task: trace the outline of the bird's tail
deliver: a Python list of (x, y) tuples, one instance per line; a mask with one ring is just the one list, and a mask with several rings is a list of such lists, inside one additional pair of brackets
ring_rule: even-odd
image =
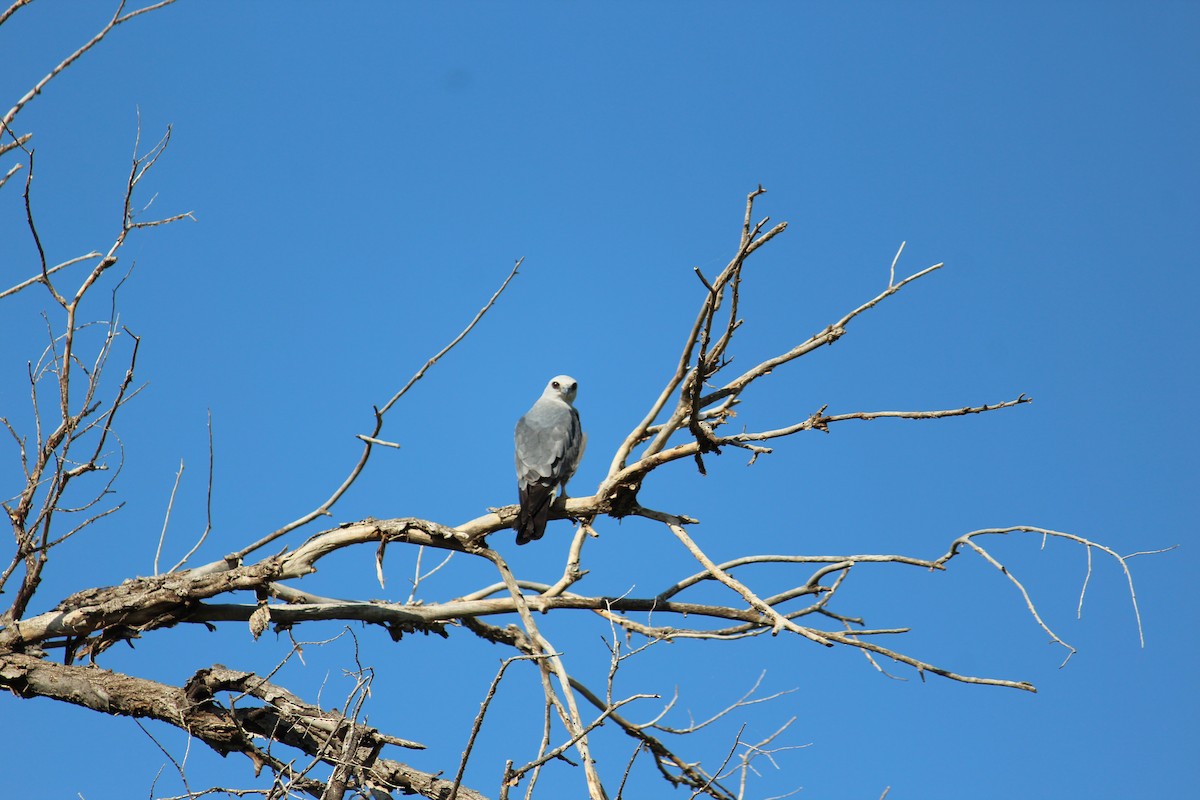
[(555, 495), (553, 486), (533, 484), (519, 490), (520, 508), (515, 525), (516, 533), (516, 544), (523, 545), (542, 538), (548, 521), (549, 511)]

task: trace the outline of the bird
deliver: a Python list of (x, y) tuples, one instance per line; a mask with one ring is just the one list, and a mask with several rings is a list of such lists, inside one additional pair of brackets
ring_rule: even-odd
[(566, 484), (576, 471), (586, 446), (586, 435), (582, 431), (579, 414), (572, 404), (577, 394), (578, 382), (568, 375), (558, 375), (550, 380), (541, 396), (517, 422), (515, 430), (515, 463), (518, 482), (519, 510), (514, 526), (516, 530), (516, 542), (519, 546), (543, 537), (551, 506), (560, 488), (564, 497)]

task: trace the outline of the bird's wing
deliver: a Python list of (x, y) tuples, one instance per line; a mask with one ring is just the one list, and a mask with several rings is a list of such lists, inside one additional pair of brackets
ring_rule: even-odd
[(519, 483), (524, 486), (540, 483), (553, 486), (570, 478), (578, 464), (582, 452), (583, 438), (578, 416), (574, 408), (564, 403), (551, 400), (539, 400), (518, 422), (515, 433), (515, 462)]
[(543, 534), (557, 487), (569, 480), (578, 465), (585, 441), (576, 410), (565, 402), (552, 398), (542, 398), (517, 423), (515, 434), (515, 463), (518, 479), (520, 508), (516, 524), (518, 545), (539, 539)]
[(517, 532), (516, 543), (520, 545), (542, 538), (547, 524), (550, 507), (554, 498), (554, 484), (534, 483), (527, 485), (522, 483), (519, 487), (519, 512), (514, 526)]

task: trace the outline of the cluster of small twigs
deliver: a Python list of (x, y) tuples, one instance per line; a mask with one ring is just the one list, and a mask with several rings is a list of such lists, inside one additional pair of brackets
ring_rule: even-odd
[[(114, 443), (113, 422), (119, 410), (139, 392), (132, 384), (140, 339), (118, 321), (115, 296), (124, 278), (114, 286), (107, 321), (88, 322), (81, 315), (85, 299), (119, 259), (119, 254), (130, 233), (190, 218), (190, 213), (137, 221), (132, 197), (169, 144), (170, 130), (146, 152), (141, 152), (140, 127), (124, 192), (122, 225), (105, 252), (93, 251), (51, 266), (36, 224), (34, 192), (35, 156), (31, 133), (19, 134), (13, 129), (19, 112), (52, 80), (119, 25), (169, 2), (125, 13), (123, 2), (105, 28), (34, 85), (0, 120), (0, 158), (15, 152), (21, 155), (5, 173), (0, 188), (23, 168), (26, 174), (23, 193), (25, 220), (36, 254), (35, 274), (0, 292), (0, 300), (39, 285), (47, 293), (62, 322), (56, 327), (47, 315), (47, 345), (28, 373), (33, 425), (32, 436), (22, 434), (7, 416), (0, 420), (15, 443), (25, 480), (22, 489), (3, 503), (15, 540), (14, 555), (0, 574), (0, 592), (15, 578), (19, 581), (12, 601), (0, 616), (0, 625), (7, 625), (23, 616), (38, 586), (51, 551), (99, 519), (117, 511), (122, 505), (102, 506), (120, 471), (119, 441)], [(113, 388), (101, 384), (110, 359), (126, 339), (127, 365), (123, 376)], [(60, 271), (87, 265), (77, 284)], [(100, 342), (88, 351), (80, 341), (93, 331)], [(0, 15), (0, 25), (25, 4), (16, 3)], [(104, 478), (85, 488), (81, 480), (94, 474)], [(60, 515), (69, 518), (65, 531), (58, 521)]]
[[(657, 468), (688, 458), (704, 473), (704, 456), (730, 446), (750, 451), (750, 462), (771, 450), (764, 443), (860, 419), (935, 419), (997, 411), (1030, 402), (1024, 394), (1000, 402), (940, 410), (827, 412), (827, 406), (778, 430), (725, 431), (744, 391), (760, 378), (844, 336), (854, 319), (943, 265), (932, 265), (897, 281), (898, 250), (884, 290), (813, 335), (732, 377), (724, 375), (739, 326), (740, 279), (750, 257), (787, 228), (753, 216), (761, 186), (748, 195), (736, 251), (726, 267), (710, 279), (697, 270), (702, 300), (674, 369), (648, 411), (614, 450), (608, 471), (592, 495), (560, 501), (551, 516), (579, 521), (554, 582), (519, 577), (488, 538), (511, 527), (517, 510), (509, 505), (454, 526), (419, 518), (369, 519), (324, 530), (262, 557), (263, 548), (325, 516), (363, 472), (376, 446), (396, 446), (381, 437), (386, 415), (424, 374), (476, 327), (518, 273), (520, 260), (466, 327), (373, 414), (373, 429), (358, 437), (364, 448), (336, 489), (311, 510), (207, 564), (184, 568), (205, 541), (204, 534), (175, 566), (154, 575), (75, 593), (44, 613), (28, 614), (51, 553), (121, 504), (104, 505), (121, 466), (115, 421), (138, 391), (134, 377), (139, 339), (117, 320), (114, 285), (108, 320), (91, 329), (79, 312), (105, 282), (129, 234), (191, 217), (187, 213), (140, 221), (133, 197), (170, 142), (170, 130), (145, 153), (137, 140), (124, 195), (122, 224), (110, 246), (51, 266), (36, 225), (33, 136), (13, 131), (18, 112), (52, 80), (118, 25), (172, 0), (127, 12), (122, 1), (109, 25), (47, 75), (0, 120), (0, 156), (21, 154), (0, 179), (0, 189), (23, 168), (26, 224), (35, 257), (30, 275), (0, 293), (0, 299), (41, 286), (52, 314), (46, 349), (30, 370), (31, 430), (3, 417), (22, 468), (23, 482), (4, 505), (13, 533), (13, 553), (0, 575), (0, 588), (16, 583), (0, 616), (0, 686), (24, 697), (39, 696), (177, 727), (220, 754), (238, 752), (271, 777), (266, 789), (190, 789), (184, 763), (163, 747), (190, 798), (214, 794), (339, 798), (351, 791), (380, 798), (399, 791), (439, 799), (484, 797), (463, 782), (491, 706), (507, 675), (524, 667), (538, 670), (543, 731), (532, 759), (505, 764), (498, 795), (507, 799), (515, 788), (531, 798), (545, 769), (576, 754), (589, 798), (623, 797), (636, 761), (649, 758), (660, 778), (697, 796), (741, 800), (757, 760), (773, 761), (790, 721), (757, 742), (739, 736), (713, 768), (681, 755), (679, 741), (746, 706), (778, 698), (750, 693), (704, 722), (674, 728), (664, 721), (676, 702), (667, 700), (647, 722), (635, 721), (633, 712), (657, 700), (651, 693), (620, 694), (615, 687), (621, 666), (655, 643), (677, 639), (732, 641), (764, 634), (798, 636), (820, 646), (857, 648), (881, 672), (886, 660), (957, 681), (1036, 691), (1025, 681), (958, 673), (902, 652), (904, 627), (872, 628), (846, 608), (846, 588), (861, 565), (893, 565), (940, 572), (962, 553), (974, 553), (999, 570), (1021, 595), (1035, 624), (1070, 655), (1075, 650), (1050, 629), (1020, 579), (989, 548), (993, 538), (1022, 534), (1074, 542), (1088, 553), (1101, 552), (1120, 563), (1137, 609), (1127, 556), (1075, 534), (1024, 526), (982, 529), (960, 535), (936, 558), (896, 554), (749, 554), (718, 564), (687, 533), (693, 519), (642, 505), (643, 484)], [(93, 661), (113, 644), (181, 624), (246, 623), (253, 638), (270, 628), (288, 636), (300, 624), (319, 620), (362, 623), (383, 628), (394, 641), (413, 631), (448, 636), (460, 630), (510, 649), (486, 691), (455, 765), (435, 774), (383, 757), (385, 746), (420, 750), (422, 745), (360, 723), (373, 673), (355, 657), (355, 685), (341, 709), (322, 709), (262, 676), (217, 665), (198, 665), (185, 685), (175, 686), (75, 664), (81, 657)], [(586, 592), (583, 550), (598, 518), (633, 516), (661, 525), (680, 544), (680, 572), (650, 595), (609, 597)], [(374, 547), (380, 585), (387, 551), (416, 547), (413, 588), (404, 602), (322, 597), (300, 587), (321, 559), (340, 550)], [(541, 614), (584, 612), (609, 628), (609, 668), (603, 690), (588, 686), (538, 623)], [(422, 583), (454, 556), (487, 561), (497, 578), (486, 586), (459, 586), (454, 597), (419, 596)], [(602, 775), (591, 752), (602, 724), (632, 739), (630, 758), (620, 775)], [(755, 567), (784, 564), (797, 572), (790, 588), (767, 596), (755, 589)], [(728, 589), (724, 603), (696, 598), (703, 586)], [(119, 379), (106, 379), (106, 367), (119, 352), (126, 368)], [(423, 572), (425, 550), (447, 555)], [(0, 15), (1, 25), (25, 4), (19, 2)], [(235, 602), (237, 592), (254, 592), (255, 602)]]

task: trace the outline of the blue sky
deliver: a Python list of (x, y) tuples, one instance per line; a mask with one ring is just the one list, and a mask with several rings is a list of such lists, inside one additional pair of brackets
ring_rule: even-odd
[[(145, 233), (126, 248), (137, 267), (120, 292), (121, 320), (143, 338), (138, 376), (150, 383), (123, 420), (122, 513), (58, 555), (39, 595), (46, 608), (71, 591), (149, 572), (176, 469), (187, 463), (167, 546), (181, 555), (203, 526), (209, 409), (215, 436), (214, 531), (201, 556), (209, 561), (307, 511), (340, 484), (379, 405), (468, 321), (522, 255), (522, 272), (478, 329), (392, 412), (382, 435), (403, 447), (378, 453), (333, 520), (417, 515), (454, 525), (514, 500), (511, 427), (554, 373), (574, 374), (590, 448), (571, 489), (585, 495), (669, 375), (702, 294), (691, 267), (715, 274), (735, 250), (746, 192), (764, 185), (756, 210), (791, 227), (749, 262), (734, 369), (786, 349), (885, 289), (892, 255), (907, 240), (898, 273), (947, 264), (856, 321), (843, 340), (775, 373), (747, 394), (739, 423), (769, 429), (802, 419), (827, 403), (831, 412), (947, 408), (1032, 395), (1033, 405), (961, 420), (856, 422), (782, 441), (749, 469), (740, 451), (709, 458), (707, 478), (683, 461), (654, 473), (642, 502), (700, 518), (692, 534), (717, 559), (752, 552), (941, 554), (953, 538), (975, 528), (1022, 524), (1075, 532), (1125, 553), (1184, 545), (1131, 561), (1146, 637), (1142, 650), (1121, 571), (1097, 558), (1081, 620), (1074, 613), (1087, 562), (1081, 549), (1024, 537), (996, 544), (996, 551), (1024, 582), (1050, 626), (1080, 651), (1066, 667), (1001, 574), (968, 556), (946, 574), (862, 569), (842, 607), (876, 627), (912, 626), (901, 650), (954, 670), (1034, 682), (1039, 694), (879, 675), (861, 656), (785, 639), (657, 645), (622, 672), (626, 692), (680, 692), (680, 705), (702, 718), (739, 696), (764, 672), (763, 692), (796, 691), (754, 708), (682, 753), (719, 759), (743, 720), (752, 740), (794, 718), (776, 769), (765, 765), (747, 797), (858, 798), (952, 798), (1184, 796), (1196, 783), (1198, 604), (1192, 584), (1197, 482), (1196, 367), (1200, 183), (1200, 13), (1193, 4), (512, 4), (239, 4), (186, 2), (120, 28), (23, 111), (19, 127), (35, 132), (39, 228), (52, 263), (109, 243), (140, 112), (144, 140), (173, 125), (172, 145), (150, 180), (156, 214), (193, 210), (197, 220)], [(135, 724), (37, 701), (0, 700), (9, 790), (94, 800), (148, 792), (164, 757)], [(371, 722), (430, 745), (412, 764), (451, 769), (502, 651), (458, 633), (449, 640), (392, 642), (375, 630), (356, 631), (377, 672)], [(237, 627), (214, 634), (174, 629), (105, 655), (101, 665), (174, 681), (209, 663), (268, 670), (290, 645)], [(10, 103), (104, 22), (92, 3), (33, 3), (0, 29), (0, 89)], [(600, 521), (584, 592), (644, 592), (695, 570), (677, 544), (650, 523)], [(535, 687), (531, 670), (506, 683), (467, 782), (494, 797), (503, 760), (533, 753), (539, 721), (517, 720)], [(41, 345), (37, 298), (27, 292), (0, 315), (0, 416), (26, 414), (25, 363)], [(337, 556), (310, 581), (318, 593), (404, 599), (409, 569), (398, 556), (386, 590), (374, 583), (373, 550)], [(0, 192), (3, 288), (32, 274), (35, 257), (13, 183)], [(343, 638), (286, 667), (290, 686), (337, 695), (351, 648)], [(603, 679), (605, 628), (568, 616), (545, 624), (585, 674)], [(540, 580), (560, 573), (570, 527), (560, 521), (538, 545), (515, 551), (505, 534), (494, 541), (522, 575)], [(191, 753), (193, 785), (251, 785), (247, 764)], [(464, 563), (429, 583), (430, 598), (449, 598), (492, 577)], [(629, 748), (613, 731), (600, 768), (619, 772)], [(545, 777), (547, 791), (578, 791), (579, 778), (566, 768)], [(0, 449), (0, 476), (11, 485), (20, 465)], [(87, 744), (61, 769), (64, 740)], [(637, 797), (666, 793), (647, 773)], [(184, 737), (154, 729), (177, 756)], [(298, 634), (316, 641), (338, 632), (315, 626)], [(787, 579), (763, 569), (758, 586)], [(155, 794), (181, 793), (165, 776)], [(130, 755), (131, 768), (101, 768)]]

